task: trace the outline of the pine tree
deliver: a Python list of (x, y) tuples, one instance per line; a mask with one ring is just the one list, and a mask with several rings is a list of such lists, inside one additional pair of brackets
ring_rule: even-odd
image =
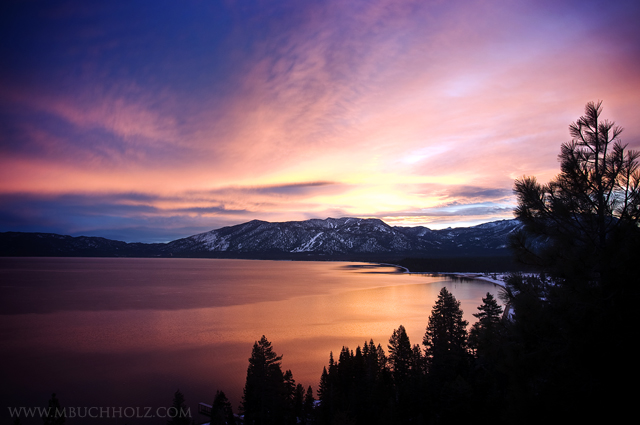
[(493, 295), (487, 292), (486, 297), (482, 298), (483, 304), (478, 307), (479, 312), (472, 315), (479, 320), (471, 328), (469, 334), (469, 347), (474, 351), (476, 355), (483, 356), (487, 354), (491, 349), (497, 345), (498, 334), (502, 329), (501, 325), (503, 310)]
[(406, 381), (410, 374), (412, 360), (413, 354), (411, 345), (405, 329), (403, 325), (400, 325), (399, 328), (394, 330), (389, 340), (388, 349), (389, 351), (388, 360), (394, 380), (397, 385)]
[[(283, 401), (284, 407), (283, 418), (284, 424), (288, 423), (295, 424), (301, 412), (302, 402), (302, 394), (305, 392), (301, 384), (296, 385), (295, 380), (293, 377), (291, 370), (286, 370), (283, 376)], [(301, 393), (297, 392), (301, 390)]]
[(185, 398), (178, 388), (174, 395), (171, 409), (169, 409), (167, 413), (171, 416), (170, 420), (166, 422), (169, 425), (189, 425), (191, 421), (189, 414), (190, 413), (185, 403)]
[(313, 394), (312, 386), (308, 386), (304, 397), (303, 404), (303, 414), (301, 422), (303, 425), (307, 424), (312, 423), (314, 415), (315, 400)]
[(281, 369), (281, 362), (282, 356), (278, 356), (274, 351), (271, 344), (263, 334), (261, 340), (254, 343), (248, 367), (241, 408), (244, 414), (244, 420), (247, 425), (272, 425), (285, 423), (285, 413), (288, 401), (286, 394), (284, 382), (284, 376)]
[[(471, 380), (474, 387), (474, 410), (477, 415), (485, 418), (496, 417), (496, 413), (504, 410), (501, 406), (504, 402), (504, 390), (507, 380), (504, 370), (504, 358), (508, 357), (506, 348), (507, 328), (506, 324), (503, 320), (503, 310), (491, 293), (487, 293), (483, 299), (483, 303), (478, 308), (479, 312), (473, 315), (479, 320), (471, 327), (469, 334), (469, 347), (474, 356)], [(495, 422), (499, 423), (498, 417)]]
[(389, 351), (388, 361), (393, 379), (393, 423), (402, 424), (409, 423), (419, 416), (421, 408), (423, 395), (422, 392), (422, 358), (419, 346), (412, 347), (404, 326), (400, 325), (398, 329), (394, 330), (390, 338), (388, 347)]
[(295, 388), (293, 396), (292, 401), (293, 410), (298, 422), (304, 422), (304, 404), (305, 390), (302, 384), (298, 383)]
[(460, 307), (460, 303), (444, 286), (440, 292), (428, 320), (428, 324), (423, 341), (427, 370), (428, 374), (437, 379), (449, 379), (465, 371), (467, 364), (467, 321), (463, 319), (463, 313)]
[(389, 371), (386, 366), (388, 364), (388, 360), (383, 348), (379, 343), (376, 347), (376, 351), (375, 352), (377, 357), (378, 371), (379, 375), (382, 376), (389, 372)]
[(561, 172), (547, 184), (539, 184), (534, 177), (525, 177), (515, 181), (514, 191), (518, 199), (515, 215), (524, 225), (524, 230), (511, 241), (521, 261), (537, 264), (547, 275), (533, 276), (512, 275), (507, 281), (506, 295), (513, 308), (515, 318), (510, 327), (510, 358), (513, 363), (507, 365), (511, 375), (508, 404), (516, 412), (530, 410), (538, 413), (540, 417), (527, 416), (530, 421), (541, 420), (552, 412), (559, 421), (568, 420), (576, 422), (594, 417), (590, 413), (581, 418), (575, 414), (596, 408), (604, 398), (624, 398), (622, 391), (614, 397), (613, 391), (624, 386), (620, 381), (633, 361), (624, 343), (634, 331), (631, 301), (638, 295), (637, 254), (640, 250), (640, 152), (628, 150), (619, 138), (623, 130), (610, 121), (601, 119), (602, 102), (586, 104), (584, 115), (568, 127), (572, 141), (562, 144), (559, 156)]
[(211, 419), (211, 425), (235, 425), (235, 418), (233, 414), (232, 407), (224, 392), (220, 391), (217, 391), (214, 400), (212, 404)]
[(318, 389), (318, 399), (320, 400), (320, 404), (318, 412), (318, 416), (321, 423), (326, 424), (330, 423), (333, 417), (335, 410), (336, 391), (334, 382), (334, 377), (329, 375), (326, 367), (323, 367), (323, 371), (321, 377)]
[[(585, 108), (585, 114), (569, 126), (572, 141), (562, 144), (560, 153), (561, 173), (548, 183), (543, 185), (538, 183), (535, 177), (525, 177), (516, 181), (514, 190), (519, 202), (514, 214), (525, 226), (525, 231), (514, 238), (513, 245), (522, 260), (535, 263), (546, 268), (555, 277), (569, 281), (563, 283), (574, 286), (576, 279), (583, 283), (613, 284), (616, 279), (618, 269), (614, 264), (625, 264), (615, 260), (619, 256), (631, 259), (627, 254), (630, 247), (638, 248), (640, 213), (640, 152), (628, 150), (619, 138), (623, 130), (610, 121), (601, 119), (602, 103), (589, 102)], [(541, 249), (534, 243), (542, 238), (546, 249)]]
[(66, 419), (64, 411), (61, 407), (60, 403), (55, 393), (53, 393), (48, 403), (48, 410), (47, 415), (43, 416), (43, 425), (63, 425)]

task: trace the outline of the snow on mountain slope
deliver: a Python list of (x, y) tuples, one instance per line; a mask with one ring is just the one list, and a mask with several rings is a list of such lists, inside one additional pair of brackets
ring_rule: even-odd
[(75, 237), (52, 234), (10, 232), (0, 233), (0, 255), (23, 256), (128, 256), (135, 257), (196, 256), (209, 257), (213, 256), (290, 259), (295, 258), (371, 258), (389, 255), (410, 257), (486, 255), (506, 255), (509, 235), (522, 226), (517, 220), (503, 220), (466, 228), (432, 230), (425, 227), (392, 227), (378, 219), (366, 219), (345, 217), (272, 223), (258, 220), (222, 228), (180, 239), (164, 244), (127, 243), (96, 237)]
[(504, 220), (467, 228), (432, 230), (425, 227), (392, 227), (378, 219), (345, 218), (314, 219), (303, 221), (277, 222), (272, 223), (256, 220), (234, 226), (225, 227), (171, 242), (167, 246), (168, 251), (178, 254), (202, 252), (251, 253), (311, 253), (323, 255), (381, 253), (418, 253), (441, 252), (452, 250), (493, 250), (507, 248), (508, 234), (520, 226), (516, 220)]

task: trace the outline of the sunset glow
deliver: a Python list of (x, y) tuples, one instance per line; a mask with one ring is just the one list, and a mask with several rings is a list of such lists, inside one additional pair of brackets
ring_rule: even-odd
[(558, 173), (559, 144), (569, 140), (568, 125), (582, 115), (586, 102), (603, 100), (604, 116), (625, 128), (621, 139), (633, 149), (640, 149), (640, 3), (633, 0), (593, 1), (341, 1), (101, 2), (85, 1), (8, 2), (1, 6), (0, 131), (0, 231), (36, 231), (146, 242), (166, 241), (254, 219), (280, 221), (349, 216), (380, 218), (391, 225), (425, 225), (431, 228), (464, 226), (513, 217), (513, 179), (532, 174), (543, 182)]

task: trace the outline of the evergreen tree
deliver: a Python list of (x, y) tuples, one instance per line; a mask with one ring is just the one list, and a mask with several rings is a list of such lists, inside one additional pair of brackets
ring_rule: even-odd
[(325, 366), (323, 369), (318, 391), (318, 397), (320, 401), (319, 416), (321, 423), (326, 424), (331, 423), (334, 417), (342, 407), (342, 402), (343, 398), (339, 387), (338, 376), (338, 365), (333, 356), (333, 352), (330, 352), (328, 370)]
[[(623, 130), (612, 122), (600, 118), (602, 111), (602, 102), (589, 102), (585, 108), (585, 114), (568, 127), (572, 138), (570, 142), (562, 144), (560, 153), (561, 173), (548, 183), (543, 185), (538, 183), (535, 177), (525, 177), (515, 181), (515, 193), (518, 199), (515, 215), (525, 226), (525, 230), (514, 239), (513, 245), (522, 260), (532, 262), (544, 267), (555, 277), (566, 280), (565, 285), (594, 283), (607, 285), (616, 284), (617, 268), (613, 264), (624, 264), (614, 260), (619, 256), (629, 260), (628, 250), (632, 247), (638, 248), (638, 225), (640, 221), (640, 173), (638, 160), (640, 152), (628, 150), (619, 137)], [(541, 250), (535, 241), (545, 240), (545, 249)]]
[(414, 344), (412, 348), (411, 363), (410, 367), (412, 372), (412, 376), (417, 377), (424, 375), (426, 371), (425, 366), (425, 359), (423, 355), (420, 347), (418, 344)]
[(241, 408), (244, 414), (244, 423), (248, 425), (272, 425), (285, 423), (286, 411), (288, 402), (281, 365), (282, 356), (278, 356), (274, 351), (271, 344), (263, 334), (261, 340), (254, 343), (249, 363), (246, 381), (244, 389)]
[(388, 360), (383, 348), (379, 343), (376, 347), (375, 352), (376, 358), (377, 356), (378, 372), (379, 376), (381, 377), (387, 374), (388, 374), (389, 371), (386, 366), (388, 364)]
[(460, 423), (470, 420), (470, 404), (472, 397), (470, 385), (466, 381), (469, 371), (469, 355), (467, 351), (467, 321), (463, 320), (460, 303), (444, 286), (440, 292), (428, 320), (428, 324), (423, 341), (425, 347), (426, 379), (426, 393), (428, 394), (424, 409), (425, 415), (431, 416), (431, 421), (438, 423)]
[(325, 366), (322, 373), (318, 389), (318, 396), (321, 401), (330, 399), (332, 393), (330, 384), (329, 379), (329, 375)]
[(211, 417), (210, 425), (235, 425), (236, 422), (233, 414), (232, 407), (224, 392), (220, 391), (217, 391), (214, 400), (212, 404)]
[(292, 403), (294, 414), (297, 419), (299, 423), (305, 422), (304, 419), (305, 414), (304, 413), (304, 406), (305, 390), (302, 384), (298, 383), (295, 388), (293, 396)]
[(394, 394), (393, 413), (393, 422), (399, 424), (409, 423), (413, 419), (419, 416), (421, 396), (422, 366), (421, 362), (422, 358), (419, 346), (412, 347), (404, 326), (400, 325), (398, 329), (394, 330), (390, 338), (388, 347), (389, 351), (388, 360), (393, 379)]
[(395, 383), (398, 385), (408, 380), (411, 368), (413, 354), (411, 345), (405, 329), (403, 325), (400, 325), (399, 328), (394, 330), (389, 340), (388, 349), (389, 351), (388, 360)]
[(425, 380), (426, 370), (425, 358), (419, 345), (415, 343), (412, 349), (410, 372), (410, 378), (408, 388), (409, 393), (407, 407), (410, 417), (414, 423), (423, 423), (424, 419), (430, 407), (425, 401), (426, 384)]
[(483, 303), (478, 308), (479, 312), (473, 315), (479, 320), (471, 327), (469, 334), (469, 347), (474, 356), (472, 374), (470, 381), (474, 387), (473, 408), (477, 415), (481, 417), (494, 417), (496, 423), (500, 423), (497, 413), (503, 411), (502, 405), (504, 401), (504, 391), (507, 384), (507, 378), (505, 374), (504, 359), (507, 355), (506, 345), (507, 329), (503, 320), (503, 310), (491, 293), (487, 293), (483, 299)]
[(321, 423), (326, 424), (338, 423), (369, 424), (390, 422), (390, 404), (392, 389), (392, 382), (390, 372), (386, 365), (387, 359), (381, 346), (376, 346), (371, 339), (370, 343), (365, 343), (362, 349), (359, 345), (354, 352), (347, 347), (342, 348), (338, 361), (334, 362), (332, 353), (330, 357), (329, 368), (323, 368), (318, 394), (320, 402), (318, 417)]
[[(514, 190), (519, 200), (515, 215), (524, 225), (524, 230), (511, 241), (521, 261), (537, 264), (547, 274), (536, 276), (513, 275), (508, 279), (505, 294), (514, 311), (514, 319), (510, 326), (508, 365), (511, 382), (508, 404), (515, 412), (532, 411), (539, 415), (528, 414), (526, 418), (532, 422), (541, 420), (552, 413), (560, 420), (578, 421), (592, 418), (593, 412), (580, 418), (579, 413), (598, 408), (602, 399), (613, 396), (612, 391), (625, 386), (618, 380), (626, 374), (624, 365), (633, 363), (624, 342), (633, 331), (630, 300), (636, 298), (638, 287), (637, 269), (634, 265), (640, 248), (640, 189), (639, 152), (629, 150), (620, 140), (621, 129), (612, 122), (601, 119), (602, 102), (586, 104), (584, 115), (569, 126), (571, 141), (562, 145), (559, 157), (562, 172), (547, 184), (539, 184), (533, 176), (516, 180)], [(616, 398), (621, 399), (626, 395), (619, 391)]]
[(183, 394), (178, 389), (174, 394), (172, 405), (167, 413), (172, 417), (167, 421), (168, 425), (189, 425), (191, 421), (189, 414), (189, 410), (185, 403), (185, 398)]
[(428, 320), (428, 324), (423, 341), (425, 348), (425, 355), (427, 371), (431, 376), (452, 378), (457, 374), (462, 373), (467, 365), (467, 321), (463, 319), (463, 313), (460, 307), (460, 303), (444, 286), (440, 292)]
[(318, 397), (320, 404), (317, 415), (321, 423), (326, 424), (330, 423), (335, 411), (336, 391), (333, 376), (330, 376), (326, 367), (323, 367), (323, 371), (321, 377), (318, 389)]
[(479, 312), (472, 315), (479, 320), (471, 328), (469, 334), (469, 347), (479, 356), (486, 356), (497, 344), (498, 335), (502, 329), (502, 318), (503, 310), (493, 295), (487, 292), (486, 297), (482, 298), (483, 304), (478, 307)]
[(304, 425), (309, 424), (313, 422), (315, 402), (312, 387), (308, 386), (304, 397), (303, 404), (303, 414), (301, 422)]
[(58, 399), (55, 393), (53, 393), (48, 403), (48, 408), (47, 415), (43, 416), (43, 425), (63, 425), (66, 419), (63, 408), (62, 408)]
[(293, 377), (291, 370), (286, 370), (283, 376), (283, 402), (284, 408), (283, 417), (284, 423), (288, 423), (295, 424), (300, 415), (302, 408), (302, 395), (297, 391), (301, 390), (304, 393), (303, 387), (299, 384), (297, 386)]

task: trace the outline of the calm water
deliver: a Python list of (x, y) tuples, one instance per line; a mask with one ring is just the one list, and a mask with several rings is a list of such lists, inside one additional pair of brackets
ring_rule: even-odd
[[(51, 392), (56, 392), (63, 406), (91, 407), (95, 406), (150, 407), (170, 406), (176, 388), (183, 392), (198, 424), (197, 402), (211, 402), (218, 388), (227, 394), (237, 412), (253, 342), (265, 334), (278, 354), (283, 354), (283, 370), (291, 369), (296, 382), (316, 389), (323, 367), (327, 364), (330, 350), (337, 354), (343, 345), (353, 349), (371, 338), (385, 348), (392, 331), (403, 323), (413, 344), (421, 342), (432, 307), (442, 286), (446, 286), (461, 302), (467, 321), (475, 323), (473, 315), (486, 292), (498, 295), (498, 287), (483, 281), (460, 282), (444, 277), (404, 274), (391, 267), (374, 267), (360, 263), (182, 259), (0, 258), (0, 386), (0, 399), (9, 406), (46, 406)], [(107, 423), (165, 423), (156, 419), (122, 420)], [(9, 416), (7, 406), (1, 406), (0, 422), (5, 423)], [(42, 422), (21, 418), (23, 424)], [(83, 423), (102, 423), (95, 419)]]

